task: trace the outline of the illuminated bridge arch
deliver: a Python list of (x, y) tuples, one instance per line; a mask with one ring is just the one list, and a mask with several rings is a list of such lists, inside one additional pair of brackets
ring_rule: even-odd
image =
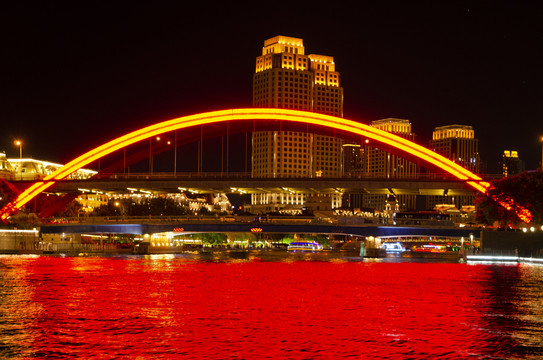
[(484, 193), (489, 188), (490, 184), (482, 181), (480, 177), (446, 158), (426, 148), (399, 136), (370, 126), (347, 119), (304, 111), (268, 108), (242, 108), (202, 113), (173, 119), (148, 126), (112, 140), (76, 158), (46, 177), (41, 181), (35, 183), (19, 195), (17, 199), (0, 210), (0, 216), (3, 221), (12, 213), (23, 206), (36, 196), (51, 186), (57, 181), (65, 178), (75, 171), (104, 156), (137, 142), (171, 131), (202, 125), (244, 120), (250, 121), (263, 120), (276, 120), (317, 125), (331, 129), (362, 136), (386, 144), (390, 147), (409, 154), (438, 167), (470, 185), (477, 190)]

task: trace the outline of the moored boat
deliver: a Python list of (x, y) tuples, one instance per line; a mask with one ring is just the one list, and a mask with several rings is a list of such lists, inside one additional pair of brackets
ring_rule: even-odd
[(290, 243), (287, 249), (287, 250), (292, 251), (322, 251), (323, 249), (322, 245), (316, 242), (302, 241), (297, 241), (299, 242), (294, 242)]

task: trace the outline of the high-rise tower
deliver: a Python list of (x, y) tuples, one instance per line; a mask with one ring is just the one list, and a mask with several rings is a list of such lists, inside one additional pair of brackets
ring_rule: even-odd
[(313, 54), (305, 55), (305, 50), (302, 39), (283, 36), (277, 36), (265, 41), (261, 56), (257, 57), (255, 71), (253, 79), (253, 106), (260, 107), (284, 108), (310, 111), (343, 117), (343, 89), (340, 85), (340, 78), (339, 73), (335, 71), (335, 63), (333, 57)]
[(432, 135), (432, 139), (430, 142), (430, 148), (434, 151), (444, 156), (471, 171), (478, 173), (480, 164), (478, 149), (478, 141), (475, 137), (473, 127), (465, 125), (450, 125), (446, 126), (436, 127)]
[[(415, 179), (418, 175), (418, 165), (396, 155), (372, 146), (370, 141), (364, 145), (363, 175), (370, 178), (395, 179)], [(382, 211), (386, 209), (387, 198), (394, 197), (397, 202), (398, 210), (404, 211), (416, 208), (416, 196), (412, 195), (401, 195), (390, 193), (392, 194), (363, 194), (360, 207), (375, 209)], [(413, 141), (416, 136), (412, 133), (410, 121), (405, 119), (387, 118), (386, 119), (378, 120), (372, 122), (371, 126), (397, 135)]]
[[(321, 113), (343, 117), (343, 90), (341, 86), (339, 73), (335, 71), (334, 57), (314, 54), (306, 55), (302, 39), (283, 36), (277, 36), (265, 41), (261, 56), (257, 56), (253, 84), (253, 106), (294, 109)], [(304, 132), (288, 131), (255, 131), (252, 137), (252, 177), (339, 177), (343, 175), (342, 158), (343, 139)], [(301, 211), (306, 199), (306, 194), (252, 194), (253, 212), (263, 212), (278, 211), (288, 206), (295, 211)], [(339, 195), (331, 202), (333, 207), (341, 207), (341, 199)]]
[(525, 169), (524, 161), (520, 159), (518, 155), (518, 151), (505, 150), (501, 160), (501, 167), (502, 175), (505, 177), (518, 174), (524, 171)]
[[(417, 165), (400, 157), (380, 149), (369, 146), (367, 148), (367, 171), (366, 175), (369, 177), (376, 177), (390, 179), (409, 178), (413, 178), (417, 177)], [(411, 125), (410, 120), (390, 118), (378, 120), (372, 122), (371, 126), (381, 130), (389, 132), (398, 135), (414, 142), (414, 135), (411, 130)]]
[[(465, 168), (477, 174), (480, 170), (480, 159), (478, 149), (478, 139), (475, 138), (475, 133), (472, 126), (464, 125), (448, 125), (446, 126), (436, 127), (432, 135), (432, 139), (429, 143), (430, 148), (437, 153), (442, 155)], [(454, 204), (458, 210), (464, 206), (473, 205), (475, 196), (469, 195), (460, 195), (458, 196), (427, 196), (427, 207), (430, 208), (437, 204)]]

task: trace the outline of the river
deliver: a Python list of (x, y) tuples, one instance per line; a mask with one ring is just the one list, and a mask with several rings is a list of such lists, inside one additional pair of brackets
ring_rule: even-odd
[(382, 359), (534, 359), (543, 358), (543, 267), (525, 264), (467, 264), (449, 260), (388, 258), (373, 261), (331, 252), (315, 254), (291, 254), (276, 251), (222, 252), (201, 254), (91, 256), (87, 257), (41, 256), (0, 256), (0, 359), (178, 359), (335, 359), (339, 358)]

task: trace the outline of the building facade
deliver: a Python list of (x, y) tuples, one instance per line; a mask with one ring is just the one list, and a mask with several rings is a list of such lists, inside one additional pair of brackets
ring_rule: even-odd
[[(467, 125), (448, 125), (446, 126), (436, 127), (432, 135), (432, 139), (429, 144), (430, 149), (454, 162), (475, 173), (479, 173), (480, 169), (480, 159), (478, 149), (478, 140), (472, 127)], [(437, 205), (442, 204), (454, 204), (458, 210), (466, 206), (472, 206), (474, 203), (475, 196), (450, 196), (445, 195), (441, 196), (427, 196), (427, 208), (433, 208)]]
[[(362, 166), (363, 170), (363, 176), (368, 178), (391, 179), (415, 179), (418, 175), (418, 165), (415, 163), (379, 148), (375, 147), (369, 141), (364, 143), (361, 152), (363, 156)], [(368, 209), (373, 209), (382, 212), (390, 209), (389, 199), (394, 198), (395, 204), (392, 211), (402, 211), (416, 209), (416, 195), (382, 194), (362, 194), (357, 196), (351, 196), (351, 206)], [(410, 121), (405, 119), (389, 118), (372, 121), (371, 126), (397, 135), (412, 141), (414, 141), (415, 135), (412, 131), (412, 127)]]
[(501, 167), (502, 175), (505, 177), (518, 174), (524, 171), (525, 169), (524, 161), (520, 159), (518, 155), (518, 151), (505, 150), (501, 160), (501, 164), (500, 169)]
[(351, 177), (360, 177), (363, 175), (362, 172), (363, 167), (362, 166), (363, 157), (362, 146), (359, 144), (347, 143), (343, 145), (343, 163), (344, 175)]
[(478, 141), (475, 137), (474, 131), (471, 126), (463, 125), (449, 125), (435, 128), (432, 135), (432, 139), (429, 144), (431, 149), (435, 152), (441, 154), (454, 162), (475, 173), (479, 173), (480, 169), (480, 161), (478, 149)]
[[(316, 112), (341, 117), (343, 116), (343, 89), (340, 85), (340, 74), (336, 71), (333, 57), (313, 54), (306, 55), (302, 39), (283, 36), (278, 36), (265, 40), (261, 55), (257, 57), (253, 82), (253, 106), (292, 109)], [(252, 136), (252, 176), (268, 178), (285, 177), (341, 177), (343, 173), (342, 139), (307, 132), (279, 131), (255, 131)], [(291, 213), (302, 212), (308, 195), (288, 192), (280, 194), (253, 194), (251, 198), (251, 211), (255, 213), (275, 212), (284, 210)], [(338, 194), (331, 202), (333, 207), (341, 206), (341, 198)]]
[(343, 117), (343, 89), (340, 85), (340, 75), (335, 70), (335, 63), (333, 57), (313, 54), (305, 55), (305, 50), (302, 39), (283, 36), (277, 36), (265, 41), (261, 56), (257, 57), (255, 71), (253, 78), (253, 106), (258, 107), (284, 108), (310, 111)]
[[(5, 154), (0, 153), (0, 177), (1, 177), (7, 180), (40, 180), (51, 174), (55, 171), (63, 167), (65, 165), (29, 158), (6, 158)], [(66, 179), (87, 179), (97, 174), (97, 171), (81, 168), (70, 174)]]
[[(394, 179), (416, 178), (418, 175), (418, 168), (416, 164), (396, 155), (390, 153), (386, 151), (372, 146), (368, 143), (366, 147), (366, 176), (375, 178)], [(413, 141), (415, 136), (411, 130), (411, 125), (410, 120), (390, 118), (378, 120), (372, 122), (371, 126), (384, 131), (392, 133), (407, 139)]]

